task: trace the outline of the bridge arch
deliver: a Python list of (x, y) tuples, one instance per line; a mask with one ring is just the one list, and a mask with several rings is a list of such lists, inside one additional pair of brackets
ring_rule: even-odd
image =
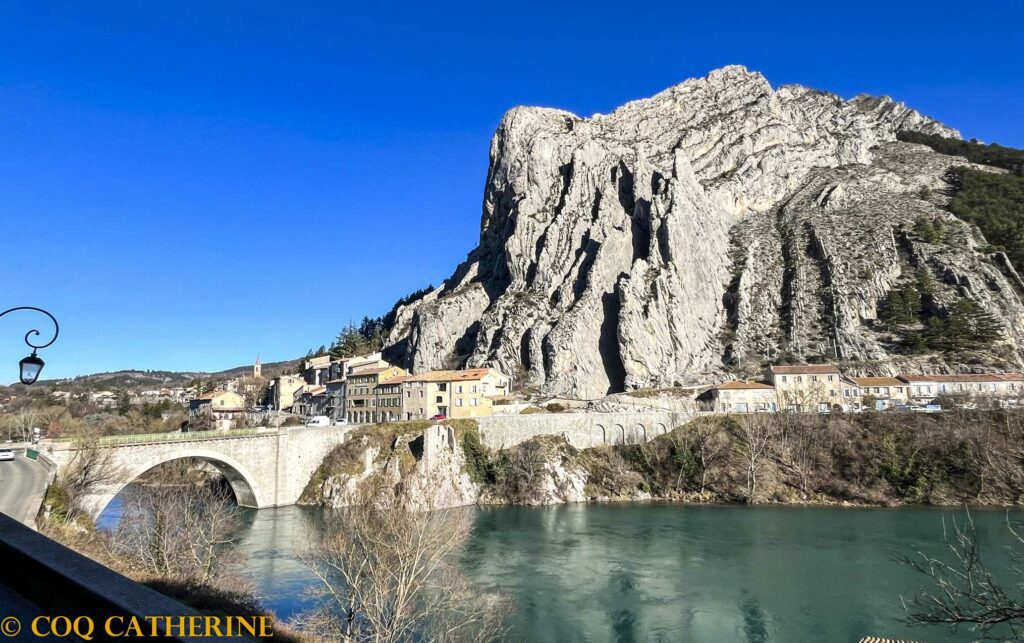
[(591, 433), (590, 446), (598, 446), (606, 444), (608, 443), (606, 430), (604, 426), (600, 424), (595, 424), (592, 428)]
[(269, 506), (256, 481), (256, 477), (241, 463), (227, 454), (214, 450), (192, 447), (170, 455), (164, 454), (142, 460), (137, 464), (133, 463), (129, 465), (121, 464), (117, 481), (96, 499), (93, 505), (93, 516), (98, 517), (110, 502), (126, 487), (145, 473), (160, 465), (182, 459), (196, 459), (208, 463), (219, 471), (228, 482), (239, 505), (244, 507), (259, 508)]
[(627, 444), (625, 430), (622, 424), (616, 423), (613, 428), (613, 443), (617, 445), (622, 445)]

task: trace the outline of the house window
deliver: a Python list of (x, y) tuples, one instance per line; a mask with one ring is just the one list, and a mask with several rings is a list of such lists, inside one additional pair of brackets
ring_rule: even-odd
[(423, 398), (424, 396), (424, 392), (425, 391), (421, 390), (418, 392), (420, 393), (420, 397)]
[(456, 406), (460, 407), (463, 406), (463, 401), (461, 398), (457, 398), (459, 399), (456, 399)]
[(811, 381), (817, 381), (817, 377), (816, 375), (812, 375), (811, 377)]
[(781, 380), (784, 384), (787, 380), (787, 376), (784, 375), (781, 378)]
[(436, 403), (440, 403), (439, 404), (443, 402), (443, 397), (441, 396), (436, 396)]
[(462, 385), (458, 385), (456, 388), (456, 392), (459, 393), (463, 393), (463, 387)]
[(442, 382), (438, 384), (438, 390), (442, 392), (446, 392), (447, 390), (447, 383)]
[(828, 375), (827, 378), (829, 382), (833, 381), (833, 375)]
[(477, 398), (471, 398), (470, 403), (471, 406), (478, 406), (479, 399)]
[(478, 388), (477, 385), (472, 385), (471, 387), (471, 391), (472, 393), (476, 393), (478, 392)]

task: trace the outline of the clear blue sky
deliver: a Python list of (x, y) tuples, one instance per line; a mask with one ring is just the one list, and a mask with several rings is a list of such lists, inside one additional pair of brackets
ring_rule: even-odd
[[(52, 309), (64, 326), (59, 342), (44, 353), (48, 378), (125, 368), (212, 370), (250, 363), (258, 352), (267, 361), (292, 358), (330, 339), (346, 321), (384, 313), (398, 296), (445, 277), (476, 243), (490, 136), (506, 109), (519, 104), (555, 106), (589, 116), (732, 62), (760, 71), (775, 85), (797, 82), (849, 97), (861, 92), (888, 94), (977, 138), (1024, 147), (1024, 75), (1021, 58), (1024, 11), (1017, 2), (819, 3), (781, 8), (782, 3), (615, 2), (361, 2), (346, 6), (338, 2), (4, 3), (0, 17), (0, 308), (29, 304)], [(19, 339), (34, 317), (0, 319), (0, 382), (12, 381), (25, 350)]]

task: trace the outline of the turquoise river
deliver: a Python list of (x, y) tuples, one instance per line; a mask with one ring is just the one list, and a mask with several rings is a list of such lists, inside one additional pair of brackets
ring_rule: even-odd
[[(925, 579), (897, 561), (898, 555), (943, 551), (943, 529), (965, 518), (965, 510), (924, 508), (872, 509), (797, 507), (692, 506), (655, 503), (584, 504), (539, 508), (508, 507), (459, 510), (472, 512), (476, 530), (461, 558), (465, 572), (484, 589), (497, 589), (514, 597), (516, 608), (508, 638), (517, 641), (704, 641), (854, 642), (867, 635), (923, 641), (971, 641), (971, 632), (908, 626), (900, 601), (925, 584)], [(264, 601), (281, 618), (287, 618), (309, 605), (303, 590), (315, 581), (296, 556), (319, 517), (316, 510), (293, 507), (249, 512), (243, 544), (250, 557), (248, 569)], [(976, 510), (971, 513), (985, 559), (993, 569), (1007, 570), (1008, 521), (1016, 527), (1024, 520), (1024, 511)]]

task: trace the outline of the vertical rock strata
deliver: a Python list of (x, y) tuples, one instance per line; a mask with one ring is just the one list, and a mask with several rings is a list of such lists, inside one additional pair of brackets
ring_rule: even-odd
[[(794, 85), (774, 90), (762, 76), (739, 67), (725, 67), (604, 115), (582, 118), (561, 110), (518, 107), (506, 113), (491, 143), (479, 245), (441, 287), (399, 311), (389, 337), (390, 356), (415, 370), (485, 364), (522, 376), (547, 391), (586, 399), (629, 388), (666, 386), (695, 381), (751, 355), (839, 356), (844, 359), (885, 360), (889, 355), (866, 325), (874, 318), (877, 302), (893, 285), (921, 266), (938, 274), (944, 289), (976, 298), (1006, 321), (1014, 342), (1024, 331), (1020, 292), (1002, 268), (978, 250), (976, 235), (942, 210), (943, 172), (959, 160), (895, 141), (896, 131), (911, 130), (956, 137), (960, 134), (889, 99), (862, 96), (849, 100)], [(947, 218), (967, 245), (928, 247), (899, 232), (922, 214)]]

